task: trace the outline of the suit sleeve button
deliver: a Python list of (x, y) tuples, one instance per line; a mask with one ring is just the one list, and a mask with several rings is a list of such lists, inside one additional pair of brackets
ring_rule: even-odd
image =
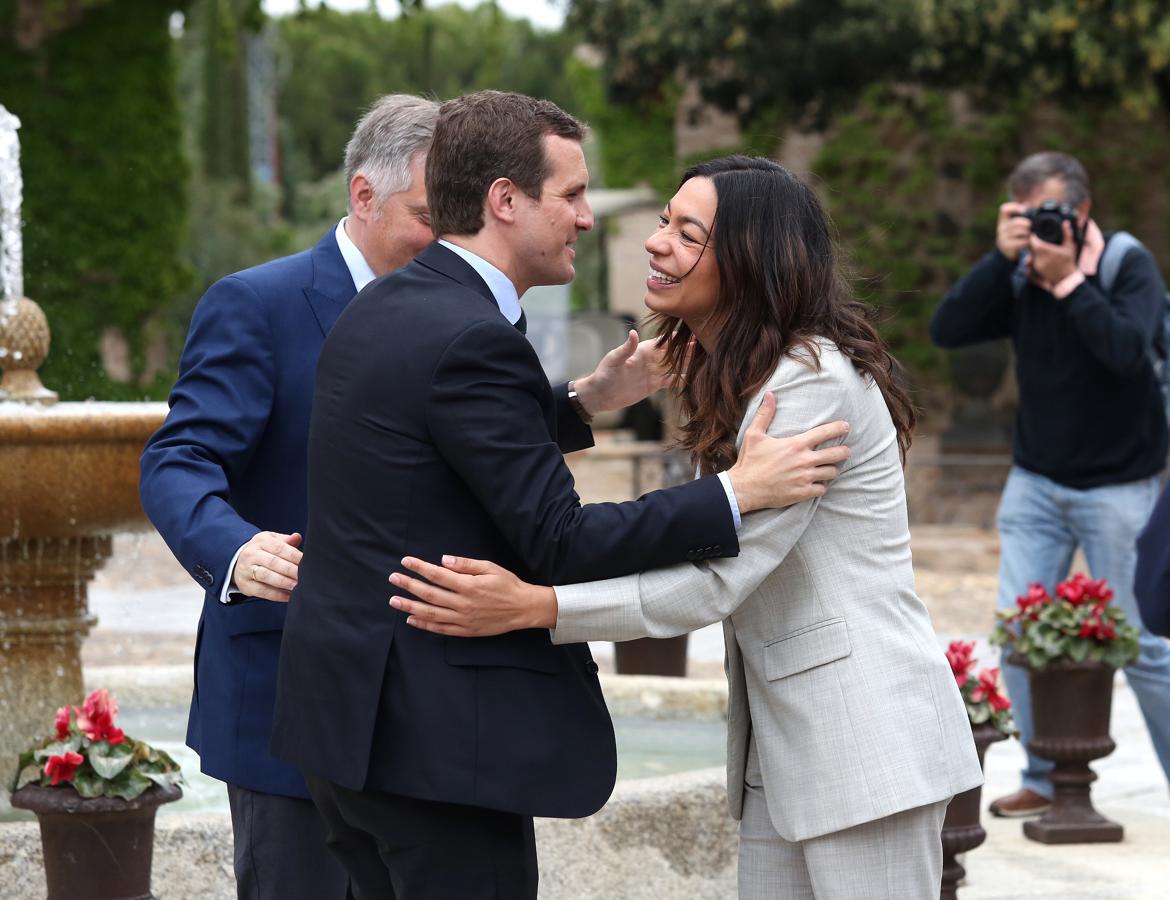
[(591, 660), (587, 662), (586, 667), (587, 671), (592, 674), (596, 674), (599, 670), (598, 664), (595, 661)]

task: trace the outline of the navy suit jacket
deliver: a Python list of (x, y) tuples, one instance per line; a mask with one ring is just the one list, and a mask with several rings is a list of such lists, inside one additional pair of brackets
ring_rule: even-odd
[(200, 755), (202, 772), (232, 784), (266, 793), (308, 797), (302, 777), (293, 767), (272, 757), (268, 751), (280, 640), (288, 605), (254, 598), (223, 605), (219, 599), (234, 552), (260, 530), (303, 534), (306, 526), (306, 449), (314, 371), (326, 335), (356, 290), (331, 229), (313, 249), (226, 277), (207, 290), (193, 316), (167, 418), (142, 454), (140, 490), (144, 509), (179, 561), (206, 591), (195, 649), (195, 684), (186, 743)]
[(1137, 541), (1137, 557), (1134, 589), (1143, 623), (1150, 632), (1170, 638), (1170, 490), (1163, 490), (1155, 506), (1150, 519)]
[(731, 513), (721, 483), (713, 476), (625, 503), (581, 505), (561, 452), (590, 444), (590, 433), (568, 410), (564, 390), (553, 391), (530, 344), (502, 317), (486, 284), (464, 260), (436, 242), (408, 266), (369, 285), (341, 316), (325, 344), (318, 367), (309, 442), (309, 518), (306, 553), (291, 602), (281, 655), (272, 749), (281, 758), (341, 786), (535, 815), (569, 817), (588, 815), (603, 805), (615, 784), (616, 760), (613, 732), (587, 645), (553, 646), (546, 630), (528, 630), (485, 639), (448, 638), (411, 628), (389, 604), (388, 576), (406, 553), (437, 562), (444, 552), (494, 560), (528, 580), (548, 584), (590, 580), (739, 552)]

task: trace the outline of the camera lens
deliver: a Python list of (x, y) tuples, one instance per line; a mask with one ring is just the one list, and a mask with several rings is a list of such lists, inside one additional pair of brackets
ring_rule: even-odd
[(1032, 224), (1032, 230), (1036, 237), (1045, 242), (1058, 245), (1063, 244), (1063, 231), (1062, 226), (1063, 218), (1059, 212), (1040, 211), (1035, 214)]

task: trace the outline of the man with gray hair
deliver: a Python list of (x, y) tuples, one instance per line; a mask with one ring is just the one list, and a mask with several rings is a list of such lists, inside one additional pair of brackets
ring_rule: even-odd
[(325, 337), (346, 305), (366, 284), (406, 264), (433, 239), (424, 184), (425, 161), (437, 115), (436, 103), (406, 94), (382, 97), (359, 122), (344, 154), (349, 213), (312, 248), (223, 278), (206, 291), (194, 314), (165, 423), (149, 442), (141, 459), (141, 497), (145, 510), (181, 563), (206, 592), (195, 648), (195, 684), (186, 743), (199, 754), (203, 773), (226, 782), (233, 824), (237, 896), (251, 900), (340, 900), (347, 895), (347, 875), (326, 848), (325, 835), (299, 772), (268, 754), (279, 650), (288, 600), (297, 582), (307, 511), (307, 436), (315, 368)]
[[(1064, 153), (1044, 152), (1024, 158), (1008, 180), (1011, 199), (1000, 206), (995, 247), (947, 294), (930, 324), (935, 343), (948, 349), (1009, 336), (1013, 341), (1020, 396), (1014, 438), (1013, 464), (996, 517), (1001, 540), (998, 607), (1009, 610), (1034, 582), (1050, 590), (1067, 576), (1076, 548), (1081, 547), (1094, 577), (1106, 579), (1115, 593), (1114, 602), (1141, 631), (1141, 656), (1124, 671), (1138, 699), (1161, 767), (1170, 778), (1170, 646), (1144, 628), (1133, 592), (1137, 537), (1151, 513), (1167, 454), (1168, 439), (1160, 377), (1166, 354), (1163, 333), (1165, 289), (1155, 261), (1146, 248), (1125, 232), (1104, 233), (1090, 217), (1089, 177), (1079, 162)], [(1015, 817), (1041, 814), (1050, 807), (1054, 789), (1046, 776), (1053, 765), (1028, 753), (1020, 790), (991, 803), (992, 814)], [(1033, 726), (1027, 672), (1004, 658), (1003, 673), (1023, 745), (1027, 748)]]

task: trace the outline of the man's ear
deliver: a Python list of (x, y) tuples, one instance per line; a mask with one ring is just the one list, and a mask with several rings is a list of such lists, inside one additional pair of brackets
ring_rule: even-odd
[(367, 221), (373, 218), (375, 207), (375, 196), (373, 188), (367, 177), (363, 173), (359, 172), (350, 180), (349, 191), (350, 208), (355, 217), (363, 221)]
[(1082, 229), (1086, 226), (1090, 216), (1091, 204), (1091, 200), (1087, 199), (1077, 206), (1076, 211), (1078, 222)]
[(501, 177), (492, 182), (487, 191), (485, 201), (485, 216), (509, 224), (515, 221), (519, 194), (519, 189), (510, 179)]

